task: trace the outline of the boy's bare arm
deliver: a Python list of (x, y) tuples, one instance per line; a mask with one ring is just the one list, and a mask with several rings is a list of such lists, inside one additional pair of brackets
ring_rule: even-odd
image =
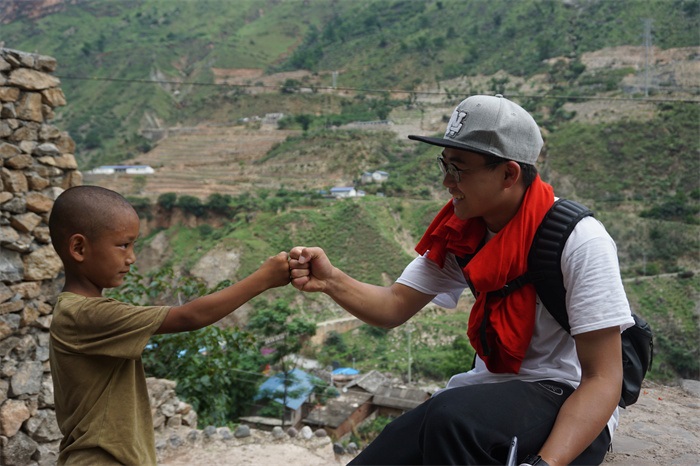
[(285, 285), (290, 282), (288, 255), (285, 251), (268, 258), (255, 272), (236, 283), (220, 291), (196, 299), (183, 305), (171, 308), (156, 334), (173, 333), (195, 330), (202, 328), (216, 322), (232, 312), (251, 299), (268, 289)]

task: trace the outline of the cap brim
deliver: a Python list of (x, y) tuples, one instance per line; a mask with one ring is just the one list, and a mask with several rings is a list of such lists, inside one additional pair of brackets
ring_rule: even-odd
[(442, 147), (458, 149), (473, 152), (480, 154), (487, 155), (494, 155), (482, 150), (477, 149), (468, 145), (451, 140), (443, 138), (421, 136), (417, 135), (408, 135), (409, 139), (427, 143), (433, 145)]

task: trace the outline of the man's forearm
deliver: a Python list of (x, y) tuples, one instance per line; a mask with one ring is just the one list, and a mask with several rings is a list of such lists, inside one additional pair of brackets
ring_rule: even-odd
[[(356, 280), (335, 267), (331, 278), (326, 281), (326, 286), (323, 291), (348, 312), (369, 325), (386, 328), (393, 328), (405, 322), (433, 298), (397, 284), (387, 287), (369, 284)], [(406, 299), (407, 295), (414, 295), (414, 299)]]

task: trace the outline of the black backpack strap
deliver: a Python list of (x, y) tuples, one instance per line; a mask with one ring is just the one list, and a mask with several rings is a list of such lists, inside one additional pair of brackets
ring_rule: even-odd
[(568, 238), (576, 225), (582, 218), (594, 215), (591, 210), (579, 203), (566, 199), (558, 199), (545, 216), (533, 239), (528, 256), (528, 267), (530, 278), (534, 284), (538, 295), (549, 312), (566, 331), (570, 331), (565, 301), (566, 291), (563, 285), (563, 276), (560, 265), (563, 248)]

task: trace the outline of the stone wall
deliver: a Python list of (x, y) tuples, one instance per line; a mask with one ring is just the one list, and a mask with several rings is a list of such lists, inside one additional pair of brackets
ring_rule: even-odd
[(56, 60), (50, 57), (0, 48), (0, 197), (0, 465), (51, 464), (55, 462), (58, 441), (61, 437), (55, 418), (48, 346), (52, 307), (61, 285), (62, 266), (50, 243), (48, 224), (48, 215), (55, 199), (64, 189), (82, 183), (74, 155), (75, 144), (68, 134), (48, 122), (54, 118), (54, 108), (66, 103), (57, 78), (51, 75), (56, 67)]
[[(55, 465), (61, 436), (55, 417), (53, 391), (49, 362), (49, 329), (53, 305), (63, 283), (62, 265), (51, 244), (48, 227), (48, 217), (56, 197), (67, 188), (82, 184), (82, 174), (78, 171), (74, 155), (75, 145), (69, 135), (50, 123), (54, 116), (54, 108), (67, 104), (59, 80), (51, 75), (57, 64), (55, 58), (0, 48), (0, 363), (0, 465)], [(184, 427), (196, 429), (197, 415), (190, 405), (180, 401), (175, 394), (175, 383), (167, 380), (147, 379), (155, 430), (161, 434), (168, 429)]]

